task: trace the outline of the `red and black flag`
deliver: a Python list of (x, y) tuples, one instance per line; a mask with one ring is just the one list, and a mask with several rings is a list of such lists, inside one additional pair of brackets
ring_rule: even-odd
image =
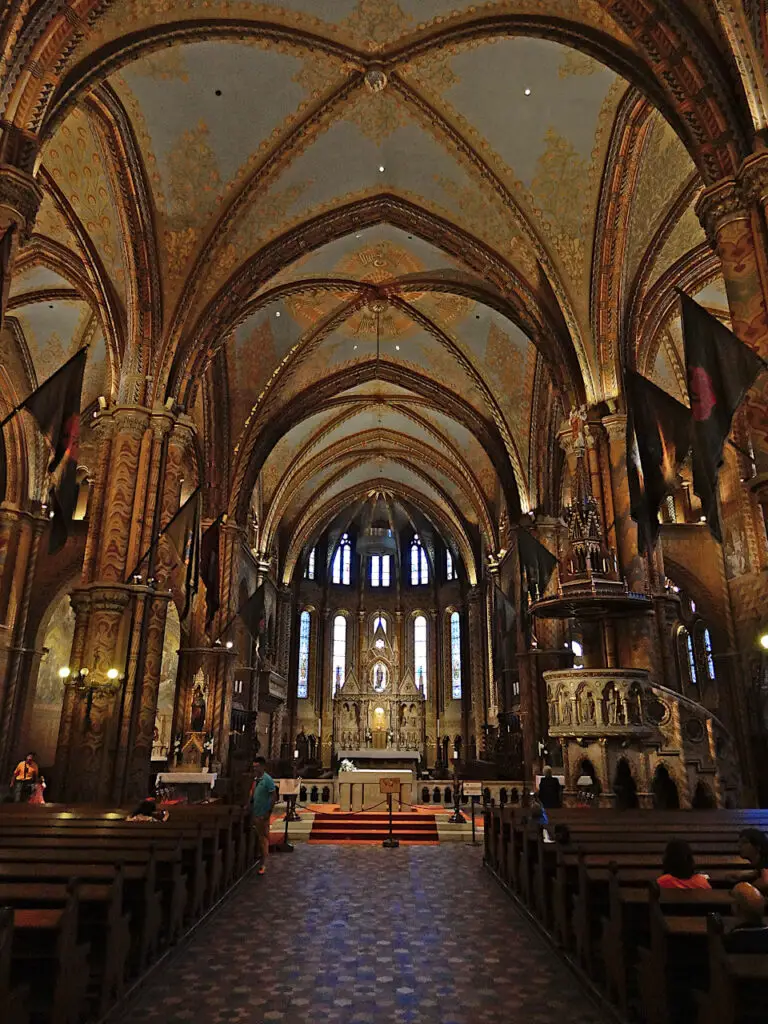
[(714, 316), (685, 294), (680, 292), (687, 379), (693, 426), (692, 438), (694, 491), (702, 502), (702, 509), (713, 535), (720, 541), (721, 537), (717, 507), (717, 486), (719, 469), (723, 461), (723, 448), (730, 432), (734, 413), (766, 363)]
[(193, 597), (197, 593), (199, 576), (201, 493), (199, 486), (192, 493), (157, 537), (165, 535), (171, 542), (181, 562), (185, 564), (187, 569), (185, 581), (185, 604), (180, 619), (185, 619), (190, 609)]
[(652, 549), (658, 535), (659, 527), (658, 513), (663, 500), (676, 488), (678, 471), (691, 446), (691, 411), (654, 384), (634, 371), (627, 371), (625, 378), (627, 406), (627, 468), (630, 496), (630, 514), (638, 525), (638, 546), (640, 551)]
[(219, 592), (220, 588), (220, 542), (222, 519), (221, 515), (203, 532), (200, 544), (200, 574), (206, 589), (206, 625), (209, 626), (220, 606)]
[(50, 477), (49, 498), (52, 509), (52, 520), (49, 538), (49, 552), (54, 553), (64, 547), (77, 502), (78, 490), (76, 478), (80, 428), (80, 408), (83, 378), (87, 356), (87, 346), (80, 350), (15, 409), (0, 425), (5, 425), (20, 409), (25, 409), (32, 415), (51, 446), (53, 453), (48, 469)]
[(499, 586), (495, 584), (494, 591), (494, 625), (493, 662), (494, 678), (504, 677), (509, 671), (517, 668), (515, 655), (516, 647), (516, 616), (514, 607)]
[(528, 592), (532, 601), (543, 596), (551, 578), (553, 572), (558, 563), (557, 558), (530, 533), (522, 527), (517, 530), (518, 550), (521, 572), (526, 578)]

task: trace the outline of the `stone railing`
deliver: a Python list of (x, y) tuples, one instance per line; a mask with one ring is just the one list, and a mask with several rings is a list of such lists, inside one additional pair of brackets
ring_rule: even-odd
[(545, 672), (549, 718), (549, 735), (556, 737), (634, 736), (639, 737), (650, 735), (657, 724), (653, 720), (654, 703), (653, 690), (648, 673), (639, 669), (570, 669)]

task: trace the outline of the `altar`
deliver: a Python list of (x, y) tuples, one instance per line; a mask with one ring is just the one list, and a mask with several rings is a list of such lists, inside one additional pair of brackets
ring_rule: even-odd
[(409, 810), (412, 804), (414, 773), (408, 770), (397, 769), (379, 770), (362, 769), (357, 771), (341, 772), (337, 775), (336, 785), (338, 802), (342, 811), (352, 811), (371, 810), (375, 807), (377, 811), (382, 812), (386, 810), (387, 797), (380, 792), (380, 779), (397, 777), (400, 781), (400, 792), (393, 795), (393, 811)]

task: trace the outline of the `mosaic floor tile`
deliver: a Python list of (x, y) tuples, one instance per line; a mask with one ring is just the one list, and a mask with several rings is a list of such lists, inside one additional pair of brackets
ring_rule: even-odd
[(392, 1024), (509, 1024), (558, 1021), (567, 1015), (570, 1024), (605, 1024), (605, 1020), (564, 965), (483, 870), (480, 851), (458, 844), (411, 846), (392, 851), (368, 846), (297, 845), (292, 856), (272, 856), (265, 877), (251, 876), (142, 987), (140, 997), (127, 1006), (119, 1024), (140, 1021), (144, 1024), (224, 1024)]

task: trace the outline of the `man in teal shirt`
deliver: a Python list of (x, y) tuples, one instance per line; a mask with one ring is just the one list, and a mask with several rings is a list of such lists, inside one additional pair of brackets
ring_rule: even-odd
[(261, 860), (258, 870), (258, 875), (264, 875), (268, 853), (271, 812), (276, 802), (277, 796), (275, 783), (271, 776), (266, 773), (266, 762), (264, 757), (259, 756), (253, 761), (254, 779), (251, 789), (250, 798), (253, 826), (256, 831), (261, 854)]

